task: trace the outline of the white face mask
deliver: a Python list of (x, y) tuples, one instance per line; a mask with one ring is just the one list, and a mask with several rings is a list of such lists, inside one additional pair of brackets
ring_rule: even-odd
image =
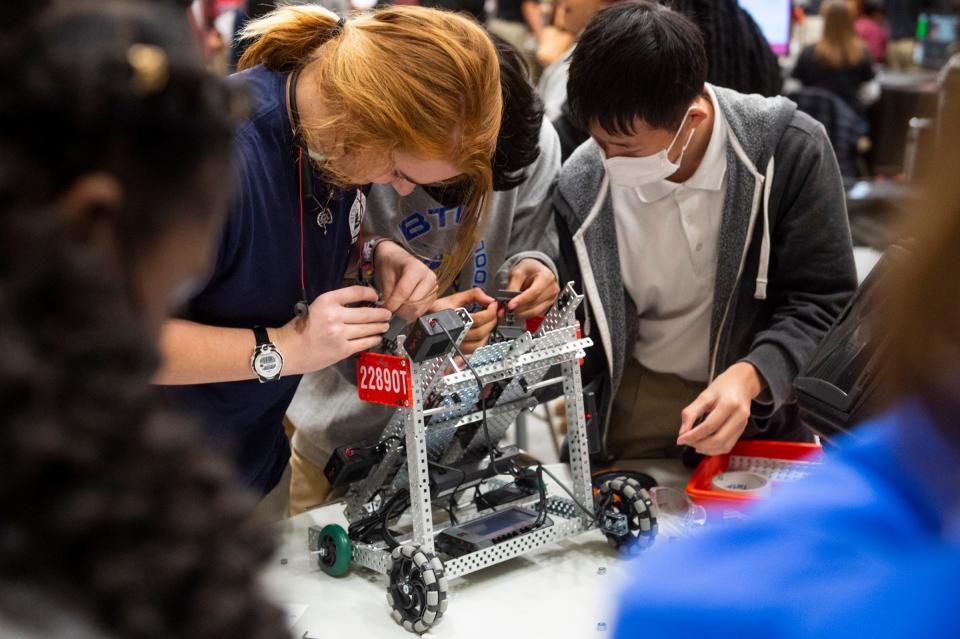
[(678, 130), (668, 147), (654, 154), (641, 157), (623, 157), (605, 158), (604, 162), (610, 179), (611, 185), (632, 188), (638, 188), (645, 185), (662, 180), (677, 172), (681, 164), (683, 156), (692, 138), (694, 130), (691, 130), (675, 163), (668, 159), (669, 152), (677, 141), (689, 115), (690, 109), (688, 109)]

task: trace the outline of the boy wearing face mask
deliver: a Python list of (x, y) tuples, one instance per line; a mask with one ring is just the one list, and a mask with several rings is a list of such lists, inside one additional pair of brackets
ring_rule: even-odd
[(608, 458), (629, 459), (680, 455), (686, 446), (706, 455), (727, 453), (740, 438), (807, 440), (790, 391), (794, 378), (854, 291), (857, 283), (842, 183), (834, 154), (823, 128), (786, 99), (749, 96), (706, 84), (707, 61), (700, 30), (684, 16), (649, 2), (624, 2), (601, 11), (586, 28), (572, 57), (568, 93), (572, 117), (592, 136), (564, 165), (555, 198), (556, 220), (569, 278), (580, 281), (590, 308), (583, 328), (596, 340), (584, 376), (596, 386), (604, 452)]

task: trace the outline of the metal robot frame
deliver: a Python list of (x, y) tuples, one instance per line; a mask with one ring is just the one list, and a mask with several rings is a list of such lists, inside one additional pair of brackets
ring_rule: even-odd
[[(552, 518), (552, 525), (531, 530), (489, 547), (444, 561), (435, 555), (434, 537), (447, 526), (435, 526), (429, 478), (430, 455), (449, 449), (451, 438), (444, 436), (462, 426), (485, 419), (470, 399), (481, 392), (477, 386), (506, 381), (506, 385), (495, 406), (485, 410), (489, 429), (498, 440), (522, 410), (532, 410), (538, 403), (531, 392), (556, 384), (562, 384), (568, 422), (569, 463), (572, 475), (572, 493), (578, 503), (595, 508), (579, 364), (593, 340), (581, 336), (574, 313), (584, 298), (568, 283), (535, 333), (524, 332), (519, 338), (481, 347), (471, 357), (472, 370), (458, 368), (452, 352), (420, 363), (407, 359), (412, 379), (412, 403), (399, 409), (379, 438), (387, 447), (383, 458), (364, 479), (352, 484), (344, 500), (346, 518), (351, 524), (376, 513), (391, 492), (405, 487), (409, 490), (412, 533), (398, 538), (400, 546), (390, 549), (384, 541), (369, 544), (350, 541), (350, 562), (389, 576), (388, 597), (394, 619), (411, 632), (423, 633), (437, 623), (446, 609), (447, 580), (480, 570), (598, 527), (598, 517), (590, 517), (570, 498), (547, 492), (546, 511)], [(655, 511), (647, 493), (630, 479), (618, 479), (605, 488), (636, 509), (620, 516), (619, 525), (652, 537), (656, 531)], [(308, 543), (324, 563), (335, 551), (328, 537), (327, 528), (311, 527)], [(457, 518), (460, 525), (490, 513), (477, 511), (472, 504)], [(424, 594), (410, 612), (411, 574)], [(465, 310), (457, 310), (466, 325), (456, 341), (459, 345), (473, 321)], [(541, 497), (534, 495), (510, 505), (535, 506)], [(405, 356), (403, 334), (397, 340), (396, 354)], [(544, 380), (549, 370), (559, 364), (560, 376)], [(485, 433), (477, 431), (476, 438), (485, 437)], [(602, 526), (609, 539), (609, 526)], [(405, 465), (401, 449), (406, 451)]]

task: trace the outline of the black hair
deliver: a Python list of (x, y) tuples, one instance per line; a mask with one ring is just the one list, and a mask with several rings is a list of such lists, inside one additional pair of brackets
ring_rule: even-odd
[[(530, 81), (529, 69), (525, 60), (514, 46), (498, 36), (490, 34), (498, 56), (503, 109), (494, 156), (492, 162), (494, 191), (508, 191), (522, 184), (527, 178), (527, 168), (535, 162), (540, 154), (539, 138), (544, 114), (543, 104)], [(466, 180), (456, 180), (453, 184), (424, 186), (424, 190), (435, 200), (449, 207), (458, 206), (466, 200), (471, 184)]]
[[(82, 241), (67, 229), (56, 198), (71, 180), (91, 171), (112, 171), (132, 195), (118, 215), (116, 243), (127, 250), (149, 247), (159, 234), (182, 221), (181, 207), (168, 206), (181, 198), (192, 199), (201, 186), (189, 173), (207, 161), (226, 167), (232, 127), (228, 91), (196, 62), (170, 51), (161, 18), (143, 5), (75, 2), (56, 6), (22, 29), (17, 43), (3, 42), (0, 92), (0, 366), (0, 583), (43, 593), (51, 601), (68, 602), (72, 612), (113, 637), (212, 639), (225, 637), (286, 638), (284, 615), (261, 594), (257, 572), (272, 552), (273, 540), (249, 520), (255, 498), (234, 486), (233, 471), (222, 456), (204, 446), (193, 426), (162, 407), (149, 382), (157, 364), (153, 343), (129, 301), (115, 260), (101, 245)], [(151, 44), (165, 51), (170, 62), (167, 80), (147, 90), (126, 56), (133, 44)]]
[(679, 126), (686, 111), (695, 98), (703, 92), (707, 74), (707, 60), (701, 32), (688, 18), (665, 7), (647, 1), (628, 1), (615, 4), (599, 12), (581, 34), (571, 60), (568, 83), (568, 101), (571, 115), (580, 128), (586, 129), (594, 122), (611, 133), (632, 134), (637, 117), (653, 128), (674, 129)]
[(525, 60), (516, 48), (501, 37), (490, 34), (499, 58), (502, 97), (503, 101), (503, 112), (492, 166), (494, 191), (507, 191), (519, 185), (526, 179), (526, 168), (535, 162), (540, 154), (539, 139), (544, 112), (543, 104), (531, 83), (529, 69)]
[(664, 4), (690, 18), (700, 30), (703, 36), (708, 62), (707, 80), (712, 84), (748, 94), (754, 93), (766, 96), (778, 96), (782, 87), (782, 78), (778, 60), (758, 25), (747, 11), (738, 5), (737, 0), (668, 0)]

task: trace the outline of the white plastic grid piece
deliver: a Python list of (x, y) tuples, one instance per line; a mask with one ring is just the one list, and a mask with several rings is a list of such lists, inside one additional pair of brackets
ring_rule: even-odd
[(810, 461), (788, 460), (737, 455), (733, 455), (729, 458), (727, 470), (732, 471), (747, 471), (761, 474), (767, 477), (772, 481), (783, 482), (791, 482), (799, 480), (809, 475), (818, 462)]

